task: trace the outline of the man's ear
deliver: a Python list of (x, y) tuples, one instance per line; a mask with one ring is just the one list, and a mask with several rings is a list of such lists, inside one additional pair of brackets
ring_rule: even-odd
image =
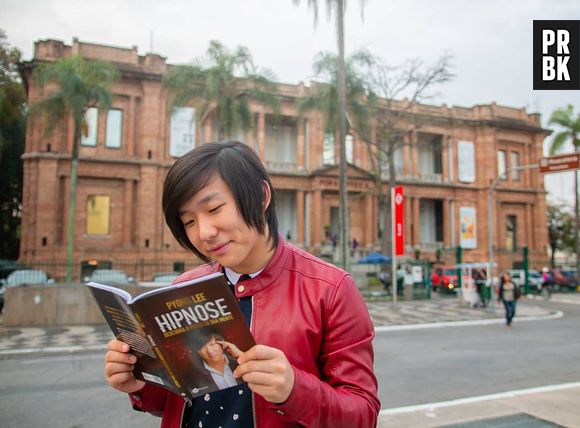
[(264, 194), (263, 209), (264, 213), (268, 208), (270, 204), (271, 200), (271, 190), (269, 185), (264, 179), (263, 182)]

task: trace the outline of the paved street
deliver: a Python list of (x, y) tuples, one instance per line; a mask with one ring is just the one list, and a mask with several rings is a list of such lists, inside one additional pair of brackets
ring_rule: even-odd
[[(382, 409), (379, 427), (434, 427), (468, 423), (490, 423), (486, 425), (456, 425), (472, 428), (480, 426), (506, 427), (524, 421), (521, 426), (580, 426), (580, 413), (576, 404), (580, 400), (579, 347), (577, 327), (580, 316), (580, 294), (570, 293), (555, 296), (551, 301), (527, 300), (518, 304), (518, 315), (512, 329), (504, 327), (500, 308), (470, 309), (457, 298), (435, 298), (429, 301), (401, 302), (394, 307), (390, 302), (372, 302), (368, 304), (377, 332), (375, 343), (376, 365)], [(106, 327), (78, 326), (51, 328), (0, 328), (0, 412), (3, 416), (3, 426), (14, 427), (41, 425), (51, 427), (134, 427), (146, 428), (158, 426), (160, 420), (130, 411), (125, 397), (110, 390), (103, 379), (102, 370), (103, 349), (111, 336)], [(530, 425), (538, 419), (552, 421), (552, 425)], [(70, 411), (82, 407), (82, 415)], [(85, 407), (89, 397), (92, 405)]]

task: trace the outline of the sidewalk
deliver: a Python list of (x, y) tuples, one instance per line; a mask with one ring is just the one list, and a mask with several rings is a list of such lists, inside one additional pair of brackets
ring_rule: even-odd
[(574, 383), (502, 393), (479, 397), (475, 397), (419, 406), (411, 406), (404, 408), (382, 410), (379, 417), (379, 428), (395, 427), (400, 428), (482, 428), (561, 427), (576, 428), (580, 426), (580, 383)]
[[(461, 299), (454, 297), (440, 297), (435, 295), (432, 300), (408, 301), (401, 301), (394, 305), (388, 301), (378, 301), (368, 302), (367, 306), (377, 331), (401, 328), (410, 328), (421, 326), (447, 324), (451, 326), (457, 323), (502, 322), (504, 314), (503, 307), (497, 305), (483, 309), (468, 308)], [(89, 326), (27, 327), (3, 327), (0, 321), (0, 356), (7, 355), (27, 354), (39, 352), (67, 352), (84, 351), (105, 349), (107, 342), (113, 337), (107, 325)], [(533, 300), (527, 299), (518, 304), (516, 322), (522, 320), (554, 317), (559, 314), (535, 306)]]

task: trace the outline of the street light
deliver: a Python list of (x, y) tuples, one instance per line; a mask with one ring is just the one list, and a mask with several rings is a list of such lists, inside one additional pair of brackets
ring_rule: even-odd
[(516, 171), (533, 169), (537, 169), (540, 165), (536, 164), (531, 164), (529, 165), (524, 165), (506, 168), (504, 172), (500, 173), (491, 184), (488, 190), (488, 231), (489, 253), (489, 282), (490, 288), (493, 284), (494, 264), (494, 244), (493, 221), (492, 209), (493, 207), (493, 193), (500, 181), (507, 178), (507, 173), (510, 171)]

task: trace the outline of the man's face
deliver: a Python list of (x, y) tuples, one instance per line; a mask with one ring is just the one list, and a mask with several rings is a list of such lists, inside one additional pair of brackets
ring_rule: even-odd
[(209, 341), (197, 351), (202, 358), (202, 359), (208, 363), (213, 362), (218, 362), (222, 360), (224, 353), (222, 347), (217, 343), (215, 338), (213, 336), (210, 341)]
[(192, 244), (202, 253), (210, 259), (241, 274), (255, 272), (263, 268), (268, 262), (270, 248), (267, 238), (267, 228), (264, 235), (260, 235), (254, 228), (250, 228), (244, 221), (237, 209), (233, 194), (226, 183), (216, 174), (203, 188), (181, 207), (180, 218), (183, 223), (187, 235)]

